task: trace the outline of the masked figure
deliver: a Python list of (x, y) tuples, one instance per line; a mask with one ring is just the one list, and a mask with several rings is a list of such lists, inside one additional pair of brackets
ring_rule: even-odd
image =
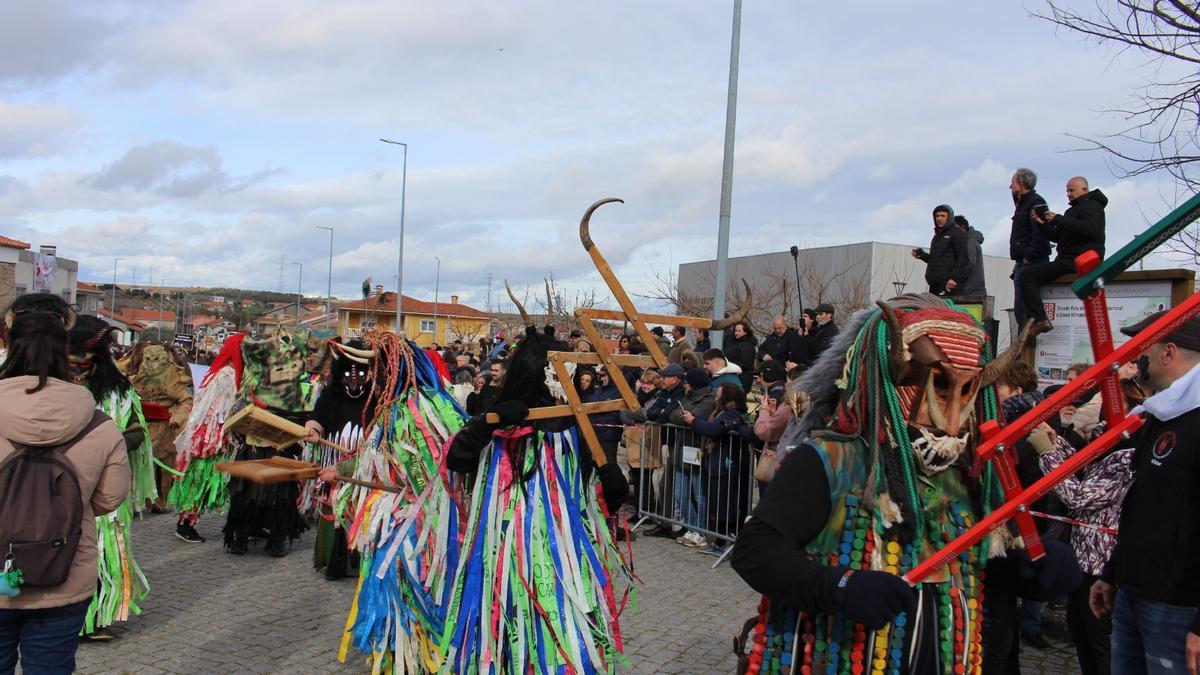
[(783, 457), (774, 480), (735, 544), (733, 566), (750, 585), (764, 594), (753, 651), (740, 665), (747, 672), (802, 672), (945, 673), (978, 672), (982, 657), (982, 568), (988, 557), (1015, 545), (1004, 527), (982, 544), (944, 566), (915, 590), (899, 577), (967, 529), (1003, 499), (990, 465), (978, 466), (974, 453), (980, 421), (997, 416), (993, 382), (1019, 350), (1015, 349), (988, 364), (985, 333), (970, 315), (934, 295), (905, 295), (856, 314), (800, 383), (812, 400), (807, 412), (787, 428), (778, 448)]
[(607, 523), (610, 509), (616, 510), (629, 488), (617, 465), (609, 463), (597, 471), (572, 417), (525, 423), (528, 409), (557, 403), (546, 383), (547, 354), (556, 342), (551, 334), (537, 330), (526, 317), (527, 331), (510, 360), (506, 378), (492, 410), (500, 416), (500, 424), (489, 424), (484, 415), (470, 420), (455, 437), (447, 453), (446, 468), (476, 475), (468, 521), (453, 582), (458, 603), (448, 608), (441, 646), (446, 668), (453, 672), (552, 673), (565, 666), (569, 672), (614, 672), (625, 660), (619, 629), (619, 579), (631, 577)]
[(191, 543), (202, 543), (206, 540), (194, 530), (201, 514), (208, 512), (224, 512), (229, 502), (228, 475), (217, 471), (215, 465), (233, 459), (238, 447), (232, 441), (232, 434), (226, 433), (223, 427), (225, 418), (234, 411), (243, 373), (241, 345), (246, 334), (238, 333), (228, 337), (210, 366), (197, 391), (195, 401), (185, 427), (175, 440), (175, 468), (183, 474), (173, 485), (167, 502), (180, 513), (175, 533), (181, 540)]
[(127, 378), (118, 369), (111, 355), (114, 334), (118, 329), (99, 318), (81, 315), (69, 333), (70, 344), (69, 363), (72, 380), (90, 390), (98, 408), (112, 419), (125, 437), (132, 477), (130, 498), (112, 513), (96, 518), (97, 540), (100, 544), (98, 585), (86, 618), (83, 632), (85, 639), (97, 640), (110, 638), (107, 627), (141, 612), (140, 604), (148, 595), (149, 587), (134, 557), (130, 532), (134, 510), (157, 497), (151, 445), (139, 397)]
[[(192, 401), (190, 370), (183, 355), (175, 351), (167, 343), (137, 343), (129, 355), (119, 364), (141, 398), (155, 459), (168, 466), (173, 465), (175, 454), (175, 439), (186, 424), (190, 412)], [(158, 498), (152, 508), (157, 512), (164, 510), (164, 500), (172, 485), (172, 475), (156, 466)]]
[[(236, 410), (246, 404), (256, 405), (298, 424), (303, 423), (313, 404), (316, 374), (322, 357), (319, 340), (307, 331), (281, 332), (260, 340), (244, 339), (241, 344), (243, 369)], [(287, 544), (297, 538), (307, 528), (297, 506), (299, 490), (295, 482), (267, 484), (253, 483), (233, 477), (229, 482), (230, 505), (224, 531), (225, 547), (231, 554), (246, 554), (251, 536), (266, 538), (265, 552), (274, 557), (287, 555)], [(236, 443), (236, 460), (257, 460), (279, 455), (297, 458), (301, 452), (299, 443), (278, 451), (260, 439), (235, 434), (231, 442)]]
[[(366, 349), (362, 340), (355, 339), (344, 345), (337, 341), (328, 342), (328, 353), (332, 360), (327, 384), (323, 387), (305, 426), (313, 437), (322, 437), (353, 452), (357, 450), (378, 394), (372, 380), (375, 351)], [(324, 571), (326, 579), (335, 580), (356, 572), (357, 556), (348, 554), (345, 528), (333, 524), (330, 488), (319, 481), (309, 481), (302, 487), (300, 506), (302, 513), (312, 513), (318, 516), (314, 549), (314, 568)], [(338, 450), (321, 443), (306, 443), (302, 459), (322, 467), (332, 466), (348, 460), (351, 456), (341, 456)]]

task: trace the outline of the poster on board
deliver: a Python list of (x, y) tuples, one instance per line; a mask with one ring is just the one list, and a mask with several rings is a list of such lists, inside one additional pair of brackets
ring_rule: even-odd
[[(1054, 330), (1038, 336), (1035, 354), (1035, 364), (1041, 386), (1065, 383), (1065, 370), (1073, 363), (1090, 363), (1094, 362), (1083, 304), (1071, 290), (1069, 285), (1054, 284), (1042, 287), (1043, 302), (1049, 319), (1053, 322)], [(1128, 338), (1119, 329), (1137, 322), (1149, 314), (1171, 307), (1171, 281), (1150, 281), (1146, 282), (1113, 282), (1106, 287), (1108, 309), (1115, 347), (1123, 344)]]

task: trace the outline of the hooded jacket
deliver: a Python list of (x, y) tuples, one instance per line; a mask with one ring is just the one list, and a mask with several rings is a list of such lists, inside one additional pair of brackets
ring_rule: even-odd
[[(749, 390), (752, 385), (752, 377), (751, 372), (754, 368), (757, 349), (757, 338), (750, 332), (738, 338), (732, 338), (723, 349), (728, 363), (738, 365), (741, 369), (740, 377), (743, 390)], [(727, 335), (732, 336), (732, 331)]]
[(1040, 227), (1033, 219), (1031, 213), (1035, 206), (1046, 204), (1045, 199), (1032, 190), (1017, 198), (1010, 235), (1010, 258), (1018, 263), (1047, 261), (1050, 253), (1050, 244)]
[(958, 291), (960, 296), (977, 297), (986, 296), (986, 288), (984, 264), (984, 259), (982, 251), (982, 245), (985, 239), (983, 234), (975, 228), (969, 226), (965, 232), (967, 256), (970, 270), (966, 281)]
[(1105, 246), (1105, 209), (1109, 199), (1099, 190), (1092, 190), (1072, 200), (1067, 211), (1040, 226), (1050, 241), (1057, 242), (1057, 260), (1073, 262), (1077, 256), (1089, 250), (1095, 250), (1103, 259)]
[[(112, 512), (128, 497), (130, 489), (130, 471), (124, 439), (114, 422), (108, 419), (77, 442), (65, 455), (73, 464), (80, 486), (83, 508), (80, 540), (67, 580), (59, 586), (48, 588), (23, 587), (17, 597), (0, 597), (0, 609), (33, 609), (59, 607), (90, 600), (95, 591), (97, 580), (97, 549), (95, 517)], [(0, 463), (16, 452), (9, 439), (26, 445), (51, 446), (67, 442), (86, 427), (94, 416), (95, 402), (89, 389), (51, 377), (42, 389), (32, 394), (24, 393), (38, 384), (34, 376), (18, 376), (0, 381), (0, 452)]]
[(742, 377), (743, 371), (736, 363), (727, 363), (727, 365), (711, 374), (710, 389), (715, 392), (723, 383), (731, 383), (735, 385), (739, 388), (743, 388)]
[(953, 224), (953, 209), (947, 205), (938, 205), (933, 213), (944, 211), (948, 213), (947, 224), (941, 227), (936, 227), (928, 253), (921, 253), (918, 257), (927, 263), (925, 278), (931, 292), (939, 294), (950, 280), (954, 280), (959, 287), (966, 283), (970, 270), (965, 233)]

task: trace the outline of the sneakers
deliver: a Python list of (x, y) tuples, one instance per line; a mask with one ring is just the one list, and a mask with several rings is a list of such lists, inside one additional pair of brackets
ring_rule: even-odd
[(681, 535), (676, 531), (672, 531), (669, 527), (659, 524), (650, 529), (641, 531), (644, 536), (653, 537), (671, 538), (674, 539), (679, 537)]
[(688, 547), (697, 548), (705, 548), (709, 546), (711, 542), (705, 537), (695, 532), (689, 532), (676, 539), (676, 542)]
[(188, 543), (203, 543), (207, 540), (198, 533), (193, 526), (185, 523), (178, 523), (175, 534), (177, 538)]
[(92, 633), (80, 636), (80, 639), (85, 642), (97, 643), (104, 642), (108, 642), (114, 640), (116, 637), (108, 627), (97, 627)]

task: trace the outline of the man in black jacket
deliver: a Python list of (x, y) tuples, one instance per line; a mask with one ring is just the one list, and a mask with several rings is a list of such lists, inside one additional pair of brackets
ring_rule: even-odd
[(793, 328), (787, 326), (785, 318), (778, 314), (773, 320), (773, 332), (765, 337), (759, 346), (758, 357), (760, 362), (775, 360), (784, 366), (789, 362), (799, 364), (807, 363), (807, 348), (803, 339)]
[[(1193, 673), (1200, 672), (1200, 453), (1200, 325), (1200, 317), (1193, 317), (1159, 342), (1147, 348), (1139, 361), (1139, 369), (1155, 394), (1143, 402), (1146, 423), (1139, 433), (1133, 458), (1134, 480), (1122, 506), (1116, 548), (1100, 579), (1092, 586), (1090, 604), (1097, 618), (1113, 611), (1112, 652), (1113, 672)], [(1158, 312), (1121, 332), (1134, 336), (1166, 312)]]
[(917, 248), (912, 251), (912, 256), (927, 263), (925, 278), (929, 287), (929, 292), (938, 295), (957, 295), (956, 290), (967, 281), (970, 271), (965, 233), (953, 225), (954, 213), (950, 206), (943, 204), (933, 209), (934, 234), (931, 240), (929, 252)]
[(1065, 213), (1058, 215), (1048, 210), (1041, 216), (1036, 208), (1031, 211), (1035, 224), (1045, 233), (1049, 240), (1058, 242), (1056, 260), (1028, 265), (1022, 272), (1020, 294), (1025, 307), (1024, 317), (1035, 319), (1034, 334), (1053, 329), (1048, 319), (1041, 298), (1040, 285), (1061, 276), (1075, 271), (1074, 261), (1077, 256), (1089, 250), (1095, 250), (1102, 258), (1104, 254), (1105, 232), (1105, 208), (1109, 199), (1098, 190), (1089, 191), (1087, 179), (1078, 175), (1067, 182), (1066, 190), (1070, 205)]
[(830, 346), (835, 336), (839, 333), (839, 329), (834, 320), (835, 309), (831, 304), (821, 303), (815, 309), (816, 323), (809, 335), (809, 359), (812, 363)]
[(1046, 204), (1045, 200), (1035, 191), (1037, 176), (1031, 169), (1019, 168), (1012, 177), (1010, 183), (1010, 190), (1015, 206), (1010, 235), (1010, 257), (1015, 263), (1012, 277), (1014, 284), (1014, 311), (1018, 326), (1023, 326), (1027, 317), (1022, 296), (1022, 286), (1021, 281), (1025, 268), (1032, 264), (1048, 261), (1050, 252), (1050, 244), (1032, 217), (1033, 210)]

